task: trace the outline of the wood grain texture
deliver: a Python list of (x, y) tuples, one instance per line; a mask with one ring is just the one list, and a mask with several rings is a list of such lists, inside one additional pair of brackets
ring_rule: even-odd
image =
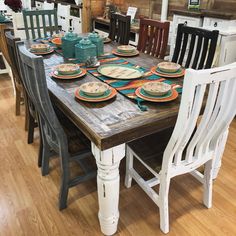
[[(67, 83), (56, 80), (50, 78), (49, 74), (54, 66), (55, 66), (65, 61), (62, 56), (55, 53), (44, 57), (44, 62), (47, 79), (47, 84), (53, 100), (57, 105), (82, 131), (95, 145), (104, 150), (123, 143), (129, 142), (140, 137), (154, 133), (174, 124), (177, 116), (180, 98), (178, 98), (174, 101), (167, 104), (158, 104), (147, 102), (143, 103), (148, 106), (148, 111), (144, 112), (140, 110), (135, 102), (128, 99), (121, 94), (117, 94), (116, 98), (106, 102), (95, 104), (75, 100), (74, 95), (75, 89), (81, 84), (88, 81), (97, 81), (98, 79), (88, 73), (85, 77), (76, 81), (68, 81)], [(127, 60), (137, 65), (149, 68), (154, 65), (156, 65), (161, 61), (146, 54), (140, 53), (140, 56), (131, 58), (127, 58)], [(110, 53), (117, 45), (113, 43), (106, 46), (105, 50)], [(181, 84), (182, 80), (176, 80), (176, 82)]]
[[(23, 235), (59, 235), (80, 235), (95, 236), (102, 235), (97, 217), (98, 205), (97, 200), (96, 183), (92, 181), (82, 184), (72, 189), (69, 196), (70, 205), (63, 213), (58, 211), (56, 202), (60, 177), (60, 165), (58, 159), (52, 160), (51, 175), (42, 178), (40, 171), (37, 167), (38, 133), (35, 134), (36, 141), (31, 146), (25, 143), (26, 134), (24, 127), (24, 119), (23, 115), (16, 117), (14, 113), (14, 100), (11, 82), (8, 77), (0, 75), (0, 146), (1, 150), (0, 157), (1, 162), (0, 169), (0, 176), (1, 180), (0, 187), (0, 235), (8, 236)], [(236, 119), (230, 127), (229, 137), (223, 159), (223, 163), (218, 178), (214, 181), (213, 200), (213, 208), (208, 210), (201, 204), (202, 194), (201, 185), (190, 175), (176, 177), (171, 184), (170, 192), (171, 231), (168, 236), (185, 235), (191, 236), (202, 235), (212, 236), (217, 235), (223, 236), (236, 234), (236, 203), (235, 194), (236, 164), (235, 160), (236, 148)], [(153, 236), (163, 235), (159, 229), (159, 217), (155, 206), (141, 189), (135, 184), (129, 191), (124, 186), (124, 163), (121, 164), (120, 218), (117, 236)]]

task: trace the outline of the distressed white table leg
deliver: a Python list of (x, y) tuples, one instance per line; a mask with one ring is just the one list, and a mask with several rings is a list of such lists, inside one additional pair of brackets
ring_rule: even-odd
[(222, 159), (225, 147), (226, 144), (229, 131), (228, 129), (227, 129), (222, 136), (223, 137), (220, 137), (218, 144), (218, 149), (217, 147), (216, 155), (214, 163), (213, 172), (213, 179), (216, 179), (221, 166)]
[(102, 233), (106, 235), (110, 235), (114, 234), (117, 230), (119, 215), (118, 205), (119, 203), (119, 194), (120, 182), (119, 167), (120, 161), (125, 155), (125, 144), (119, 145), (109, 149), (102, 151), (94, 144), (92, 142), (92, 152), (96, 159), (98, 169), (97, 176), (98, 195), (99, 207), (99, 211), (98, 215), (100, 223)]

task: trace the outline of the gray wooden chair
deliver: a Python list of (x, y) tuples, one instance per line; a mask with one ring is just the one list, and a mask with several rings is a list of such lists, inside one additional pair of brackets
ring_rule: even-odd
[[(58, 27), (57, 14), (56, 9), (52, 9), (54, 10), (35, 10), (31, 11), (27, 10), (23, 10), (23, 15), (25, 30), (27, 40), (28, 39), (45, 38), (54, 34), (52, 33), (58, 33)], [(47, 34), (49, 33), (50, 35)]]
[(16, 46), (16, 42), (20, 41), (20, 38), (15, 38), (11, 30), (7, 29), (6, 31), (5, 29), (5, 35), (8, 52), (10, 59), (10, 64), (14, 78), (14, 80), (16, 88), (16, 114), (20, 114), (18, 112), (20, 104), (20, 97), (24, 96), (25, 108), (25, 129), (28, 130), (28, 144), (33, 143), (34, 137), (34, 128), (38, 126), (36, 116), (35, 109), (33, 104), (30, 100), (24, 87), (20, 73), (18, 60), (17, 59)]
[[(45, 175), (49, 173), (49, 158), (56, 153), (60, 158), (62, 172), (61, 177), (61, 185), (59, 197), (59, 210), (66, 208), (69, 188), (73, 187), (81, 182), (90, 179), (96, 175), (95, 167), (95, 161), (90, 150), (90, 141), (76, 128), (74, 124), (67, 119), (61, 112), (52, 105), (48, 92), (43, 62), (43, 58), (41, 56), (37, 56), (29, 52), (23, 44), (23, 42), (19, 42), (18, 44), (20, 62), (23, 81), (26, 87), (28, 94), (38, 113), (43, 144), (42, 159), (42, 175)], [(76, 161), (80, 167), (80, 175), (71, 178), (71, 168), (69, 168), (69, 161)], [(84, 173), (81, 174), (81, 169)]]

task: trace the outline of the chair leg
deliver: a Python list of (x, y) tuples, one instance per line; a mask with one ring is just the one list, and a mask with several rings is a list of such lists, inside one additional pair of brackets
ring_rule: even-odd
[(66, 208), (67, 206), (67, 201), (69, 189), (69, 178), (70, 174), (69, 173), (69, 169), (68, 156), (66, 155), (62, 156), (61, 154), (60, 159), (61, 157), (62, 174), (61, 186), (59, 196), (59, 210), (62, 210)]
[(212, 195), (213, 177), (213, 164), (212, 166), (213, 161), (211, 160), (205, 164), (204, 173), (204, 182), (203, 186), (204, 188), (203, 201), (204, 205), (208, 208), (211, 208), (212, 206)]
[(132, 183), (132, 176), (130, 175), (130, 171), (133, 167), (133, 155), (129, 147), (127, 145), (126, 148), (126, 168), (125, 183), (126, 188), (130, 188)]
[[(50, 148), (50, 147), (45, 139), (43, 141), (42, 147), (41, 164), (41, 170), (42, 176), (48, 175), (49, 173), (49, 159), (51, 155)], [(40, 160), (37, 161), (40, 162)]]
[(29, 110), (26, 99), (25, 101), (25, 131), (28, 131), (29, 123), (29, 119), (30, 113), (29, 115)]
[(39, 143), (40, 141), (38, 156), (38, 167), (42, 167), (42, 162), (43, 148), (43, 144), (41, 135), (41, 131), (39, 129), (40, 137)]
[(169, 231), (169, 214), (168, 197), (169, 191), (170, 179), (162, 178), (161, 176), (160, 188), (159, 192), (160, 202), (159, 206), (160, 218), (160, 228), (166, 235)]
[(20, 109), (21, 95), (21, 90), (20, 92), (17, 88), (16, 90), (16, 94), (15, 103), (15, 115), (18, 116), (20, 115)]
[(35, 120), (33, 116), (29, 113), (28, 122), (28, 144), (34, 143), (33, 142), (34, 136)]

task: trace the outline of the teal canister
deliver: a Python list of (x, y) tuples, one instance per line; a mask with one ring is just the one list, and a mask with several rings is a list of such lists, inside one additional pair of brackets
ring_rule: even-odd
[(103, 40), (97, 33), (93, 32), (94, 33), (90, 33), (89, 36), (88, 36), (92, 43), (96, 45), (97, 51), (97, 56), (103, 55), (104, 53), (104, 44)]
[(76, 33), (74, 33), (71, 31), (68, 33), (63, 37), (62, 38), (62, 48), (63, 56), (66, 58), (74, 58), (75, 56), (75, 45), (80, 42), (80, 41), (82, 38), (83, 37), (79, 37)]
[(75, 57), (81, 62), (85, 62), (91, 57), (93, 57), (97, 55), (96, 50), (96, 46), (86, 37), (79, 42), (79, 43), (75, 45)]

